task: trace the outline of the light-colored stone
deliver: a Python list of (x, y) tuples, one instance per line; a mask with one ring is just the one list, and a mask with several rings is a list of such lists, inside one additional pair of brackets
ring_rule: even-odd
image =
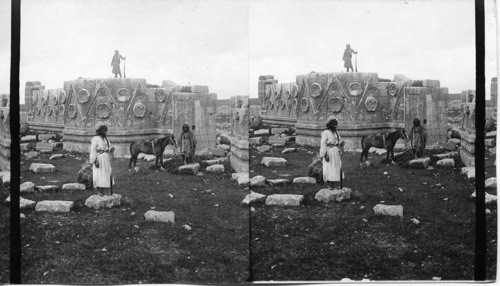
[(442, 145), (442, 148), (443, 146), (444, 150), (451, 151), (455, 151), (457, 148), (457, 144), (456, 144), (452, 142), (447, 142)]
[(239, 177), (243, 175), (249, 175), (246, 173), (232, 173), (232, 175), (231, 175), (233, 180), (238, 180), (238, 176)]
[(447, 141), (456, 145), (459, 145), (461, 141), (461, 140), (456, 138), (452, 138)]
[(278, 134), (278, 135), (285, 132), (288, 132), (288, 128), (284, 128), (278, 127), (280, 128), (271, 128), (271, 134), (276, 135), (274, 134)]
[(54, 145), (52, 143), (38, 142), (37, 141), (35, 148), (37, 151), (41, 151), (52, 152), (54, 148)]
[(286, 142), (287, 142), (287, 138), (279, 137), (278, 137), (273, 136), (268, 138), (268, 143), (274, 146), (278, 147), (285, 146)]
[(267, 167), (280, 167), (288, 165), (286, 159), (277, 157), (263, 157), (261, 163)]
[(11, 180), (11, 172), (9, 171), (5, 171), (1, 173), (1, 176), (2, 182), (5, 186), (6, 185), (10, 184)]
[(59, 190), (57, 189), (60, 188), (56, 185), (43, 185), (41, 186), (35, 186), (35, 189), (42, 192), (51, 191)]
[(454, 159), (448, 158), (444, 159), (442, 159), (436, 162), (436, 166), (447, 167), (454, 167), (455, 164)]
[(370, 147), (369, 151), (367, 152), (374, 154), (375, 154), (378, 149), (379, 148), (374, 147)]
[(447, 159), (445, 158), (450, 158), (451, 156), (451, 154), (449, 153), (445, 154), (436, 154), (435, 156), (438, 160)]
[(250, 194), (246, 195), (245, 199), (242, 202), (242, 204), (247, 205), (254, 204), (252, 203), (264, 202), (266, 198), (266, 195), (265, 195), (251, 191)]
[(52, 134), (48, 133), (50, 134), (38, 134), (38, 140), (42, 141), (46, 141), (53, 138), (56, 138), (56, 134)]
[(64, 156), (64, 154), (56, 154), (52, 155), (49, 159), (49, 160), (53, 160), (63, 158)]
[(85, 205), (90, 208), (97, 209), (110, 208), (121, 205), (121, 200), (122, 196), (119, 194), (114, 194), (112, 195), (106, 195), (102, 196), (98, 195), (93, 195), (88, 198), (85, 202)]
[[(20, 209), (32, 208), (35, 207), (36, 203), (36, 201), (34, 201), (22, 198), (23, 197), (19, 197)], [(11, 201), (10, 195), (9, 195), (6, 200), (5, 202), (8, 203), (12, 202)]]
[(222, 149), (226, 151), (229, 151), (231, 148), (231, 146), (226, 144), (221, 144), (217, 146), (217, 148)]
[(71, 208), (73, 207), (74, 203), (73, 201), (51, 201), (47, 200), (45, 201), (41, 201), (36, 204), (35, 211), (40, 212), (70, 212)]
[(250, 179), (248, 174), (243, 174), (239, 176), (238, 176), (237, 180), (238, 182), (238, 186), (248, 186), (250, 183)]
[(257, 151), (260, 152), (265, 152), (270, 150), (271, 146), (267, 145), (262, 145), (264, 146), (260, 146), (256, 147)]
[(431, 161), (432, 160), (428, 157), (424, 158), (420, 158), (411, 160), (409, 163), (410, 166), (416, 167), (424, 169), (426, 169), (429, 165)]
[(252, 177), (250, 181), (250, 186), (253, 187), (264, 187), (266, 184), (266, 178), (264, 176), (258, 175), (259, 176)]
[(346, 200), (350, 199), (351, 191), (351, 189), (345, 187), (341, 189), (322, 189), (315, 195), (315, 199), (322, 202), (326, 203), (333, 202), (341, 202), (342, 200)]
[(269, 129), (258, 129), (260, 130), (255, 130), (254, 133), (254, 135), (268, 135), (270, 134)]
[(137, 157), (137, 159), (139, 159), (140, 160), (145, 158), (146, 154), (144, 153), (139, 153)]
[(38, 174), (47, 173), (53, 173), (55, 170), (55, 166), (51, 164), (36, 163), (32, 163), (28, 169)]
[(209, 166), (215, 165), (218, 164), (222, 164), (227, 161), (227, 158), (220, 158), (216, 159), (202, 161)]
[(208, 166), (206, 169), (207, 172), (216, 173), (224, 173), (225, 171), (224, 165), (220, 164), (216, 164), (214, 165)]
[(280, 185), (289, 183), (291, 182), (287, 179), (269, 179), (266, 181), (270, 184), (268, 185)]
[(39, 153), (35, 151), (31, 151), (31, 152), (24, 153), (24, 155), (27, 159), (31, 159), (37, 157)]
[(379, 148), (377, 148), (375, 152), (375, 154), (380, 155), (378, 156), (386, 155), (387, 151), (387, 150)]
[(485, 188), (497, 188), (497, 182), (496, 177), (490, 177), (492, 178), (488, 178), (485, 182)]
[(20, 150), (23, 151), (28, 151), (30, 148), (30, 144), (28, 143), (21, 143), (20, 146)]
[(35, 184), (31, 182), (25, 182), (20, 185), (20, 193), (30, 193), (35, 192)]
[(143, 159), (148, 162), (151, 162), (156, 160), (156, 156), (152, 154), (146, 154)]
[(485, 138), (495, 138), (497, 134), (497, 133), (496, 131), (492, 131), (487, 133), (486, 132)]
[(484, 144), (486, 148), (493, 147), (495, 142), (495, 140), (493, 139), (485, 139), (485, 143)]
[(296, 152), (296, 148), (285, 148), (282, 152), (282, 154), (284, 154)]
[(146, 221), (161, 222), (166, 222), (175, 223), (175, 213), (172, 211), (162, 211), (148, 210), (144, 215)]
[(221, 157), (225, 157), (226, 155), (226, 151), (224, 149), (220, 148), (213, 148), (215, 149), (211, 149), (211, 151), (214, 156)]
[(263, 138), (261, 137), (251, 137), (253, 138), (248, 138), (248, 140), (249, 144), (258, 145), (262, 144), (263, 142)]
[(297, 177), (293, 179), (293, 183), (298, 184), (316, 184), (316, 179), (312, 177)]
[[(485, 204), (496, 203), (497, 201), (497, 196), (495, 195), (490, 194), (486, 192), (485, 193)], [(471, 196), (472, 198), (476, 198), (476, 192), (475, 190)]]
[(467, 175), (467, 178), (470, 179), (475, 179), (475, 167), (462, 167), (462, 173)]
[(86, 189), (85, 185), (80, 183), (67, 183), (62, 186), (62, 190), (65, 191), (70, 190), (74, 190), (85, 191)]
[(302, 195), (282, 194), (274, 194), (266, 197), (265, 203), (267, 205), (288, 206), (299, 206), (305, 197)]
[(37, 141), (36, 135), (29, 135), (21, 137), (21, 142), (24, 142)]
[(401, 217), (403, 217), (403, 206), (401, 205), (390, 205), (378, 204), (373, 208), (375, 215), (397, 216)]
[(194, 164), (190, 164), (184, 165), (179, 167), (178, 170), (182, 172), (186, 172), (192, 174), (197, 174), (200, 168), (200, 164), (196, 163)]

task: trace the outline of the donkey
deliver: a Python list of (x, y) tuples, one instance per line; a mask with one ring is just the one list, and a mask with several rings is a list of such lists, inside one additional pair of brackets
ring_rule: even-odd
[(158, 160), (161, 164), (160, 166), (163, 171), (163, 154), (166, 146), (171, 145), (175, 146), (177, 149), (178, 144), (173, 134), (168, 134), (167, 136), (156, 140), (150, 141), (139, 141), (131, 143), (130, 148), (131, 157), (129, 163), (129, 170), (130, 172), (132, 163), (134, 163), (134, 169), (136, 166), (137, 158), (139, 153), (152, 154), (156, 155), (155, 166), (158, 167)]
[(365, 157), (365, 162), (368, 158), (368, 152), (371, 147), (382, 148), (387, 149), (386, 158), (389, 162), (389, 155), (391, 155), (391, 161), (394, 165), (394, 147), (398, 139), (403, 139), (408, 142), (409, 139), (404, 129), (401, 129), (390, 133), (379, 134), (373, 135), (363, 136), (361, 140), (362, 151), (360, 159), (360, 164), (362, 164), (363, 157)]

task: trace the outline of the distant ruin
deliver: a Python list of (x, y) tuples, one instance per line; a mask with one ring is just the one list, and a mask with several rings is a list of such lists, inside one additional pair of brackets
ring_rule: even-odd
[(27, 82), (25, 89), (25, 102), (28, 107), (28, 122), (32, 131), (62, 133), (64, 137), (64, 149), (71, 151), (79, 151), (88, 152), (90, 139), (95, 133), (95, 127), (102, 122), (109, 126), (108, 137), (110, 141), (116, 148), (115, 154), (119, 156), (129, 153), (130, 142), (147, 139), (159, 138), (170, 132), (178, 137), (181, 132), (182, 125), (187, 123), (190, 127), (195, 126), (194, 132), (198, 142), (196, 150), (204, 150), (215, 147), (216, 133), (216, 105), (217, 95), (213, 93), (209, 93), (208, 86), (179, 86), (165, 80), (160, 88), (148, 88), (145, 79), (124, 78), (110, 79), (80, 79), (64, 82), (63, 88), (55, 89), (47, 89), (39, 82)]

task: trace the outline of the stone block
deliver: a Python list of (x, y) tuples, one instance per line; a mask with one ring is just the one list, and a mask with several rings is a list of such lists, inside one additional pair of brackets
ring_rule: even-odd
[(266, 186), (266, 178), (263, 176), (259, 175), (250, 179), (250, 186), (253, 187), (262, 187)]
[(200, 164), (196, 163), (192, 164), (189, 164), (178, 167), (178, 171), (183, 172), (185, 172), (189, 174), (197, 174), (200, 168)]
[(30, 144), (28, 143), (21, 143), (20, 146), (20, 150), (23, 151), (28, 151), (32, 148), (30, 148)]
[(286, 159), (282, 158), (274, 157), (263, 157), (261, 163), (267, 167), (280, 167), (288, 165)]
[(497, 133), (496, 131), (493, 131), (486, 133), (485, 138), (496, 138)]
[(286, 142), (287, 142), (287, 138), (285, 137), (275, 137), (273, 136), (268, 138), (268, 143), (272, 145), (281, 146), (285, 146)]
[(62, 186), (62, 190), (64, 191), (71, 190), (85, 191), (86, 189), (85, 185), (80, 183), (67, 183)]
[(54, 139), (58, 136), (56, 134), (52, 134), (48, 133), (49, 134), (38, 134), (38, 140), (43, 141), (48, 141), (50, 139)]
[(122, 197), (120, 194), (114, 194), (112, 195), (106, 195), (102, 196), (98, 195), (93, 195), (88, 198), (85, 202), (85, 206), (89, 207), (90, 208), (97, 209), (112, 208), (112, 207), (121, 205), (121, 201)]
[(467, 178), (470, 179), (475, 179), (475, 167), (463, 167), (462, 169), (462, 173), (467, 175)]
[(205, 94), (209, 93), (209, 89), (208, 86), (196, 85), (192, 85), (191, 88), (191, 92), (194, 93), (207, 93)]
[(266, 198), (266, 195), (265, 195), (251, 191), (250, 194), (246, 195), (246, 196), (242, 202), (242, 204), (247, 205), (253, 204), (255, 203), (264, 202)]
[(52, 155), (49, 159), (49, 160), (53, 160), (63, 158), (64, 156), (64, 154), (56, 154)]
[(11, 172), (9, 171), (6, 171), (2, 172), (2, 177), (1, 175), (2, 181), (2, 182), (5, 186), (6, 185), (10, 184), (11, 180)]
[[(35, 207), (36, 203), (36, 201), (34, 201), (22, 198), (21, 196), (19, 199), (20, 207), (20, 209), (33, 208)], [(11, 199), (10, 198), (10, 194), (5, 201), (6, 203), (10, 203)]]
[(465, 150), (460, 150), (460, 155), (461, 161), (465, 164), (463, 165), (470, 166), (475, 166), (475, 155), (470, 153)]
[(146, 154), (143, 159), (148, 162), (151, 162), (156, 160), (156, 156), (151, 154)]
[(218, 148), (214, 148), (212, 151), (213, 155), (216, 156), (221, 157), (225, 157), (226, 155), (226, 151), (224, 149)]
[(228, 151), (232, 148), (231, 147), (230, 145), (223, 144), (221, 144), (216, 147), (219, 149), (223, 149), (224, 151)]
[(410, 166), (419, 168), (426, 169), (428, 168), (431, 161), (432, 160), (428, 157), (424, 158), (420, 158), (411, 160), (409, 163)]
[(20, 193), (31, 193), (35, 192), (35, 184), (31, 182), (25, 182), (20, 185)]
[(447, 142), (443, 144), (443, 146), (444, 150), (451, 151), (455, 151), (457, 148), (457, 144), (451, 142)]
[(263, 142), (263, 141), (262, 137), (253, 137), (248, 139), (249, 143), (249, 144), (258, 145), (262, 144)]
[(137, 157), (138, 160), (144, 159), (146, 155), (145, 153), (139, 153)]
[(247, 186), (250, 184), (250, 179), (248, 174), (243, 174), (239, 176), (238, 176), (237, 180), (238, 182), (238, 186), (246, 187)]
[(287, 179), (269, 179), (266, 181), (270, 184), (268, 185), (281, 185), (286, 184), (291, 182)]
[(497, 188), (497, 182), (496, 177), (492, 177), (485, 180), (485, 188)]
[(265, 152), (270, 150), (271, 146), (267, 145), (262, 145), (264, 146), (260, 146), (256, 147), (257, 151), (260, 152)]
[(387, 150), (379, 148), (377, 148), (377, 151), (376, 149), (375, 154), (380, 155), (378, 156), (386, 155), (387, 151)]
[(60, 188), (56, 185), (43, 185), (41, 186), (35, 186), (35, 189), (42, 192), (51, 191), (55, 191), (59, 189)]
[(287, 206), (300, 206), (301, 203), (305, 197), (302, 195), (282, 194), (275, 194), (267, 196), (265, 203), (266, 205)]
[(411, 80), (411, 79), (404, 75), (400, 74), (396, 74), (394, 77), (393, 81), (396, 82), (406, 82)]
[(454, 167), (455, 165), (454, 159), (448, 158), (444, 159), (442, 159), (436, 162), (436, 166), (447, 167)]
[(36, 157), (40, 154), (39, 153), (35, 151), (31, 151), (31, 152), (24, 153), (24, 155), (27, 159), (31, 159)]
[(37, 141), (35, 148), (38, 152), (39, 151), (53, 152), (54, 148), (54, 145), (52, 143), (38, 142)]
[(433, 155), (439, 160), (440, 160), (452, 157), (450, 153), (446, 153), (448, 154), (439, 154)]
[(278, 135), (282, 133), (288, 132), (288, 128), (271, 128), (271, 134), (275, 135), (278, 134)]
[(345, 187), (341, 189), (322, 189), (315, 195), (315, 199), (322, 202), (326, 203), (333, 202), (341, 202), (342, 200), (346, 200), (350, 199), (351, 195), (351, 189)]
[(220, 158), (216, 159), (202, 161), (209, 166), (215, 165), (218, 164), (222, 164), (226, 162), (227, 160), (227, 158)]
[(206, 171), (212, 173), (224, 173), (225, 171), (224, 165), (220, 164), (213, 164), (215, 165), (211, 165), (206, 168)]
[(256, 135), (270, 135), (270, 130), (268, 129), (258, 129), (260, 130), (255, 130), (253, 134)]
[(484, 143), (486, 148), (493, 147), (495, 146), (495, 139), (485, 139), (485, 143)]
[(30, 166), (29, 170), (33, 171), (35, 173), (40, 174), (47, 173), (51, 173), (55, 172), (55, 166), (51, 164), (36, 163), (32, 163)]
[(300, 184), (316, 184), (316, 179), (312, 177), (297, 177), (293, 179), (293, 183)]
[(450, 131), (451, 133), (451, 138), (454, 139), (459, 139), (460, 141), (461, 137), (461, 133), (460, 129), (456, 128), (457, 127), (453, 127)]
[(297, 151), (297, 149), (295, 148), (285, 148), (282, 152), (282, 154), (292, 153)]
[(439, 80), (435, 80), (425, 79), (424, 81), (423, 79), (422, 85), (423, 83), (423, 87), (427, 87), (440, 88), (440, 82)]
[(54, 201), (44, 200), (46, 201), (41, 201), (36, 204), (35, 211), (40, 212), (70, 212), (71, 208), (73, 207), (74, 203), (73, 201)]
[(175, 223), (175, 213), (171, 211), (160, 211), (148, 210), (144, 215), (146, 221), (159, 222), (166, 222)]
[(21, 137), (21, 142), (28, 142), (37, 141), (37, 139), (36, 135), (29, 135)]
[(375, 215), (394, 216), (399, 216), (401, 219), (403, 216), (403, 206), (401, 205), (391, 205), (377, 204), (373, 209)]
[(241, 176), (248, 176), (248, 174), (246, 173), (232, 173), (232, 175), (231, 175), (233, 180), (239, 180), (237, 179)]
[(230, 135), (226, 133), (223, 133), (219, 135), (220, 140), (220, 144), (225, 144), (230, 145), (231, 143), (231, 137)]
[(456, 145), (459, 145), (461, 141), (461, 140), (456, 138), (452, 138), (447, 141), (450, 142)]

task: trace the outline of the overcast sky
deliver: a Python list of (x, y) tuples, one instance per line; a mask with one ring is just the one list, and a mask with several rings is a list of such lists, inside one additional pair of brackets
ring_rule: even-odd
[[(453, 93), (475, 88), (475, 56), (474, 1), (446, 0), (356, 0), (220, 0), (216, 1), (172, 0), (107, 0), (22, 0), (22, 10), (20, 86), (23, 95), (26, 81), (40, 80), (47, 88), (61, 88), (64, 81), (80, 77), (105, 78), (112, 77), (110, 63), (115, 48), (127, 57), (126, 66), (127, 76), (131, 78), (145, 78), (148, 83), (161, 85), (162, 80), (168, 79), (183, 85), (192, 84), (206, 85), (221, 98), (237, 95), (250, 95), (256, 98), (258, 75), (272, 74), (281, 82), (295, 81), (295, 76), (313, 71), (324, 72), (343, 72), (342, 54), (347, 42), (358, 52), (358, 71), (375, 72), (382, 78), (392, 79), (395, 74), (401, 73), (413, 79), (437, 79)], [(10, 55), (10, 0), (0, 0), (0, 93), (9, 93)], [(496, 44), (496, 26), (493, 11), (493, 0), (486, 0), (486, 72), (487, 94), (491, 77), (497, 75)]]

